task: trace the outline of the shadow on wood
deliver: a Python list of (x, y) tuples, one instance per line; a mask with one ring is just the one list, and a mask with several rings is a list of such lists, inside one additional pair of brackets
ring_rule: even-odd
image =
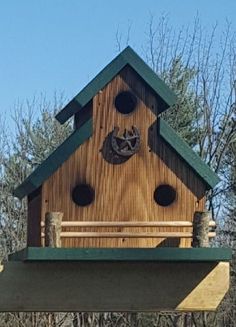
[(133, 311), (190, 310), (215, 310), (228, 289), (229, 277), (229, 262), (223, 262), (192, 262), (173, 263), (165, 262), (97, 262), (91, 262), (11, 262), (7, 263), (0, 275), (0, 312), (13, 311), (62, 311), (66, 312), (73, 311)]

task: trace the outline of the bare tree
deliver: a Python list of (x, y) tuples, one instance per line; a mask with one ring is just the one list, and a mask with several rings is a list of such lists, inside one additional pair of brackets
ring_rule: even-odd
[[(192, 26), (184, 26), (180, 29), (174, 28), (166, 14), (156, 21), (152, 15), (150, 18), (145, 43), (142, 48), (142, 54), (146, 61), (161, 78), (174, 90), (178, 97), (178, 104), (167, 111), (162, 115), (168, 122), (220, 177), (221, 181), (215, 190), (208, 193), (208, 206), (212, 211), (213, 218), (218, 222), (218, 234), (217, 245), (226, 244), (226, 234), (221, 232), (228, 224), (228, 209), (226, 198), (233, 198), (232, 191), (236, 181), (229, 176), (232, 165), (232, 159), (229, 163), (229, 148), (235, 139), (236, 131), (236, 42), (235, 31), (231, 30), (231, 25), (227, 20), (223, 32), (216, 23), (208, 34), (196, 16)], [(222, 326), (222, 310), (217, 313), (205, 313), (182, 315), (166, 315), (164, 321), (158, 322), (160, 326), (200, 326)], [(232, 312), (236, 299), (235, 295), (227, 299), (228, 312)], [(236, 244), (231, 242), (230, 246), (235, 249)], [(230, 227), (236, 232), (236, 225)], [(145, 321), (146, 314), (143, 318)]]
[[(47, 102), (42, 95), (39, 99), (16, 104), (13, 114), (14, 128), (13, 130), (7, 127), (6, 122), (1, 122), (0, 137), (0, 186), (1, 190), (0, 195), (0, 251), (1, 258), (7, 259), (7, 255), (12, 252), (22, 249), (26, 246), (26, 225), (27, 208), (25, 198), (21, 201), (12, 196), (13, 189), (25, 179), (38, 164), (39, 164), (68, 136), (72, 129), (70, 123), (62, 127), (54, 118), (56, 112), (62, 108), (65, 101), (63, 96), (55, 96), (53, 103)], [(36, 313), (29, 314), (23, 313), (8, 313), (4, 314), (0, 314), (0, 326), (59, 326), (63, 324), (67, 317), (66, 313), (61, 315)]]
[[(232, 191), (235, 186), (235, 181), (232, 177), (231, 171), (233, 155), (230, 158), (230, 148), (235, 139), (236, 128), (235, 123), (236, 117), (236, 62), (235, 37), (227, 21), (224, 32), (220, 33), (217, 24), (213, 27), (211, 33), (206, 33), (198, 18), (196, 18), (193, 25), (177, 30), (172, 27), (169, 18), (165, 16), (156, 21), (151, 16), (147, 33), (147, 40), (142, 49), (143, 57), (166, 83), (178, 94), (178, 105), (170, 109), (163, 116), (199, 154), (221, 177), (221, 183), (209, 196), (209, 205), (218, 224), (220, 230), (236, 230), (236, 225), (229, 225), (230, 221), (227, 217), (234, 217), (235, 211), (230, 213), (228, 203), (224, 206), (228, 197), (233, 198)], [(61, 126), (54, 120), (54, 114), (63, 107), (64, 99), (56, 97), (54, 103), (49, 103), (43, 97), (39, 100), (35, 99), (30, 102), (16, 104), (14, 116), (15, 130), (13, 134), (9, 133), (4, 121), (0, 130), (0, 174), (1, 178), (0, 187), (0, 227), (1, 257), (5, 257), (9, 253), (24, 247), (26, 238), (26, 200), (20, 201), (12, 197), (11, 191), (66, 138), (71, 131), (71, 125)], [(162, 312), (150, 314), (104, 313), (76, 313), (60, 314), (36, 313), (0, 314), (0, 326), (135, 326), (189, 326), (193, 327), (204, 326), (233, 326), (232, 314), (235, 310), (235, 293), (233, 287), (229, 296), (217, 313), (169, 313)], [(127, 37), (123, 37), (118, 31), (116, 37), (117, 48), (120, 52), (123, 43), (128, 44), (130, 37), (131, 25), (129, 25)], [(217, 240), (219, 244), (226, 243), (235, 249), (236, 243), (229, 233), (221, 233), (222, 237)], [(235, 259), (231, 270), (235, 271)]]

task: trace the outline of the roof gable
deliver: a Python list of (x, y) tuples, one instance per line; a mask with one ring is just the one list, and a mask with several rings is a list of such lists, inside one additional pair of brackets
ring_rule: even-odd
[[(108, 84), (125, 66), (129, 65), (151, 89), (163, 102), (164, 106), (163, 110), (174, 104), (176, 99), (173, 93), (130, 47), (128, 47), (119, 55), (106, 67), (60, 112), (55, 116), (62, 124), (73, 115), (75, 114), (84, 116), (80, 120), (81, 125), (77, 127), (75, 131), (43, 162), (34, 170), (32, 174), (27, 177), (23, 183), (16, 188), (13, 194), (21, 199), (34, 191), (44, 183), (70, 156), (81, 145), (93, 134), (92, 119), (92, 111), (89, 111), (91, 100), (97, 92)], [(218, 177), (210, 168), (176, 133), (163, 119), (158, 118), (158, 128), (157, 132), (171, 148), (173, 148), (176, 152), (204, 182), (209, 189), (214, 187), (219, 181)], [(84, 115), (85, 111), (89, 114)]]
[(149, 86), (154, 92), (158, 96), (162, 99), (165, 104), (162, 109), (165, 110), (176, 103), (176, 96), (170, 89), (156, 74), (136, 53), (132, 48), (128, 46), (125, 50), (124, 50), (109, 64), (80, 92), (76, 96), (56, 115), (56, 119), (62, 124), (66, 122), (69, 118), (78, 112), (106, 85), (127, 65), (133, 68), (136, 72)]

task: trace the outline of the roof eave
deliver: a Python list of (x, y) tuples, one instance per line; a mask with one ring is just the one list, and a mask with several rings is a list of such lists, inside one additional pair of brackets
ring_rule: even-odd
[(79, 129), (74, 131), (64, 142), (49, 155), (47, 159), (42, 162), (13, 192), (13, 195), (21, 199), (28, 195), (34, 191), (43, 184), (43, 182), (49, 178), (70, 156), (72, 153), (92, 135), (92, 119), (90, 119)]
[(220, 181), (220, 179), (214, 171), (194, 152), (191, 148), (165, 121), (161, 117), (158, 120), (158, 132), (160, 136), (164, 139), (164, 141), (168, 143), (182, 158), (198, 175), (202, 179), (206, 185), (208, 189), (213, 189)]

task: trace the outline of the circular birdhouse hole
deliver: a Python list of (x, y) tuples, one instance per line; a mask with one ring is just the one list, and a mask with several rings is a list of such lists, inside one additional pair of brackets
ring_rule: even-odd
[(154, 194), (154, 199), (157, 204), (165, 207), (170, 205), (175, 201), (176, 197), (176, 190), (171, 186), (167, 184), (162, 184), (164, 185), (160, 185), (155, 189)]
[(136, 108), (137, 104), (137, 99), (135, 95), (129, 91), (122, 91), (116, 96), (115, 101), (115, 107), (118, 112), (125, 115), (132, 113)]
[(72, 194), (72, 198), (75, 203), (79, 206), (85, 206), (89, 205), (94, 201), (95, 195), (95, 191), (90, 185), (86, 184), (79, 184), (73, 189)]

